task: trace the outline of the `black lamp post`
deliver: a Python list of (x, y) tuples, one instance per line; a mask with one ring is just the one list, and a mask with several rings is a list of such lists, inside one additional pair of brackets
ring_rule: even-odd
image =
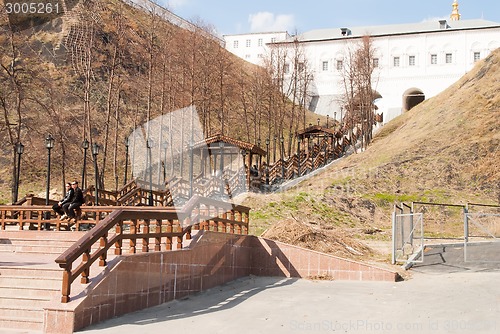
[(82, 171), (82, 178), (81, 182), (82, 186), (82, 190), (83, 189), (87, 188), (85, 186), (86, 168), (86, 163), (87, 151), (90, 145), (88, 140), (87, 139), (83, 139), (85, 140), (82, 143), (82, 147), (84, 150), (83, 166)]
[[(50, 180), (51, 154), (51, 150), (54, 146), (55, 141), (51, 134), (50, 134), (46, 137), (45, 141), (45, 145), (47, 149), (48, 154), (47, 171), (46, 193), (46, 199), (45, 203), (47, 207), (49, 204), (49, 198)], [(48, 220), (50, 219), (50, 211), (45, 212), (45, 219)], [(46, 223), (45, 228), (47, 231), (50, 227), (50, 223)]]
[(151, 150), (153, 146), (153, 142), (152, 139), (147, 139), (146, 143), (147, 149), (147, 166), (149, 173), (149, 189), (148, 204), (149, 206), (153, 206), (153, 200), (152, 181), (152, 161), (151, 163), (152, 158), (151, 154)]
[(317, 124), (319, 127), (320, 123), (320, 118), (317, 118)]
[(266, 152), (267, 164), (269, 167), (269, 159), (270, 161), (269, 155), (269, 151), (270, 139), (268, 138), (267, 137), (265, 141), (266, 145)]
[(126, 150), (125, 155), (125, 163), (124, 180), (123, 182), (124, 186), (127, 182), (128, 170), (128, 161), (129, 149), (130, 141), (129, 143), (129, 139), (128, 135), (125, 139), (125, 146)]
[(282, 170), (282, 177), (284, 180), (285, 174), (285, 169), (284, 148), (284, 138), (282, 135), (280, 139), (281, 147), (281, 152)]
[(92, 147), (92, 153), (94, 162), (95, 176), (95, 204), (96, 206), (99, 205), (98, 202), (98, 180), (99, 176), (98, 174), (97, 157), (99, 153), (100, 147), (97, 143), (94, 143)]
[[(260, 170), (262, 163), (262, 157), (263, 156), (259, 155), (259, 170)], [(261, 140), (259, 137), (257, 141), (257, 145), (260, 149), (261, 142)]]
[(220, 192), (222, 198), (224, 195), (224, 180), (223, 176), (224, 166), (224, 142), (220, 141), (219, 143), (220, 155)]
[(246, 190), (246, 185), (248, 177), (249, 170), (250, 166), (247, 167), (246, 160), (247, 151), (243, 149), (241, 150), (241, 154), (243, 158), (243, 169), (244, 171), (243, 176), (243, 180), (242, 185), (243, 185), (242, 189), (244, 193)]
[(189, 194), (189, 198), (191, 198), (193, 194), (194, 172), (194, 158), (193, 141), (194, 140), (190, 139), (189, 146), (189, 155), (190, 159), (189, 172), (189, 177), (190, 187)]
[(269, 154), (269, 149), (270, 139), (268, 138), (266, 138), (266, 144), (267, 158), (266, 173), (266, 185), (269, 185), (269, 159), (270, 161)]
[(276, 161), (276, 146), (277, 136), (275, 135), (273, 139), (273, 163), (277, 162)]
[(298, 173), (297, 177), (300, 177), (300, 167), (301, 159), (300, 161), (301, 156), (300, 151), (301, 153), (301, 139), (300, 134), (297, 139), (297, 164), (298, 162), (297, 175)]
[(24, 150), (24, 146), (21, 142), (17, 142), (19, 143), (16, 143), (15, 148), (17, 155), (17, 168), (15, 182), (14, 194), (13, 203), (16, 203), (18, 199), (18, 193), (20, 178), (20, 167), (21, 155), (23, 154)]

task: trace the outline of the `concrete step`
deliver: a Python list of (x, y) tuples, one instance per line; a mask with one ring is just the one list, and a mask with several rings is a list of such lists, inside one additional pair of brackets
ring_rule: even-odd
[(42, 280), (45, 279), (62, 279), (63, 270), (58, 268), (54, 261), (54, 263), (49, 265), (53, 268), (41, 268), (31, 267), (22, 266), (24, 267), (14, 266), (0, 266), (0, 277), (12, 277), (32, 279)]
[[(55, 295), (45, 296), (34, 296), (30, 297), (12, 296), (7, 296), (8, 294), (1, 296), (2, 292), (0, 290), (0, 307), (21, 308), (30, 308), (28, 307), (44, 309), (42, 308), (49, 303)], [(55, 293), (60, 294), (60, 291)]]
[(5, 328), (7, 333), (27, 333), (26, 330), (30, 333), (42, 333), (43, 329), (43, 317), (39, 318), (9, 317), (8, 318), (0, 317), (0, 333), (4, 333), (3, 329)]
[(57, 288), (41, 287), (33, 288), (35, 287), (28, 288), (13, 286), (9, 286), (1, 287), (0, 285), (0, 298), (4, 299), (9, 298), (18, 299), (30, 299), (43, 300), (52, 298), (56, 293), (60, 292), (61, 287)]
[(27, 306), (23, 307), (19, 306), (12, 307), (6, 306), (0, 306), (0, 319), (2, 318), (9, 319), (13, 318), (34, 319), (43, 319), (44, 313), (43, 308), (36, 308), (31, 306)]
[(22, 276), (6, 275), (4, 274), (0, 275), (0, 288), (12, 287), (35, 288), (44, 288), (57, 289), (61, 287), (62, 281), (62, 272), (59, 276), (55, 277), (34, 277)]

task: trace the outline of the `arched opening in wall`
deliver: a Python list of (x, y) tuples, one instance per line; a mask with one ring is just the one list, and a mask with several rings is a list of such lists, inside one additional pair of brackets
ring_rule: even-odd
[(417, 88), (411, 88), (407, 90), (406, 90), (403, 95), (403, 102), (402, 106), (403, 112), (409, 111), (411, 109), (425, 100), (425, 95), (422, 90), (421, 90)]

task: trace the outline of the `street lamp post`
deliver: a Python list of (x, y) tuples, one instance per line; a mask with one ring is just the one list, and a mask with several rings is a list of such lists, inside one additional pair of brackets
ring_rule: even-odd
[(224, 169), (224, 142), (220, 141), (219, 143), (220, 155), (220, 179), (220, 193), (222, 199), (224, 195), (224, 177), (223, 173)]
[(152, 181), (152, 161), (151, 150), (153, 146), (153, 142), (151, 139), (147, 139), (146, 143), (147, 149), (147, 167), (149, 171), (149, 190), (148, 203), (149, 207), (154, 205), (153, 200)]
[(99, 153), (100, 147), (97, 143), (94, 143), (92, 147), (92, 153), (94, 162), (95, 176), (95, 199), (94, 203), (96, 207), (97, 206), (99, 205), (98, 200), (98, 180), (99, 176), (98, 174), (97, 157)]
[(86, 172), (86, 165), (87, 151), (89, 147), (89, 142), (87, 139), (83, 139), (85, 140), (82, 143), (82, 147), (84, 150), (83, 166), (82, 171), (82, 179), (81, 183), (82, 185), (82, 189), (84, 189), (86, 188), (85, 184)]
[[(260, 170), (262, 163), (262, 157), (259, 153), (259, 170)], [(260, 148), (261, 143), (261, 139), (259, 137), (257, 141), (257, 146)]]
[(267, 160), (266, 171), (266, 185), (269, 185), (269, 159), (270, 161), (269, 154), (269, 149), (270, 139), (268, 138), (266, 138), (266, 156)]
[(242, 191), (244, 192), (246, 191), (247, 181), (249, 177), (249, 170), (250, 166), (247, 167), (246, 160), (247, 151), (243, 149), (242, 148), (241, 152), (243, 159), (243, 174)]
[(284, 149), (284, 139), (283, 134), (280, 139), (281, 147), (281, 157), (282, 173), (282, 177), (284, 180), (285, 176), (285, 166)]
[(301, 156), (300, 151), (301, 153), (301, 139), (300, 134), (297, 139), (297, 164), (298, 162), (297, 175), (298, 173), (297, 177), (300, 177), (300, 167), (301, 159), (300, 161)]
[(15, 148), (17, 155), (17, 168), (15, 182), (14, 194), (13, 203), (16, 203), (18, 200), (18, 193), (20, 178), (20, 167), (21, 155), (23, 154), (24, 150), (24, 146), (21, 142), (17, 142), (19, 143), (16, 143)]
[(124, 180), (123, 182), (124, 186), (127, 182), (128, 170), (128, 163), (129, 147), (130, 143), (128, 135), (125, 139), (125, 150), (126, 148), (125, 157), (125, 163)]
[(190, 139), (189, 146), (189, 156), (190, 160), (189, 171), (189, 176), (190, 188), (189, 193), (189, 197), (190, 199), (193, 195), (194, 171), (194, 158), (193, 141), (194, 140)]
[[(49, 198), (50, 180), (51, 154), (51, 150), (54, 146), (55, 141), (51, 134), (50, 134), (46, 137), (45, 141), (45, 145), (47, 149), (48, 154), (47, 167), (47, 175), (46, 188), (46, 192), (45, 205), (48, 206), (49, 204)], [(49, 221), (51, 212), (47, 211), (45, 214), (45, 219)], [(45, 227), (43, 227), (47, 230), (50, 229), (50, 223), (45, 223)]]

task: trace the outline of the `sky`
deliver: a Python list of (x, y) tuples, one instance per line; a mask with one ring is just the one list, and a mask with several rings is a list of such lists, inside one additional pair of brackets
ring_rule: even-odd
[[(248, 33), (252, 32), (287, 31), (292, 34), (301, 33), (315, 29), (408, 23), (418, 23), (426, 20), (447, 19), (451, 14), (453, 0), (157, 0), (158, 3), (183, 18), (192, 21), (212, 25), (219, 35)], [(461, 19), (483, 19), (500, 23), (500, 0), (458, 0)]]

